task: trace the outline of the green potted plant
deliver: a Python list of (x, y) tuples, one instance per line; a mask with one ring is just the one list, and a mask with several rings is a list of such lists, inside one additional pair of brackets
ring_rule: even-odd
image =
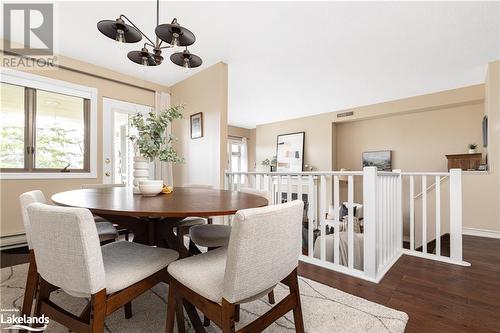
[(156, 113), (152, 111), (146, 115), (138, 113), (131, 117), (130, 121), (130, 125), (137, 130), (137, 133), (129, 137), (133, 144), (136, 156), (134, 158), (134, 192), (138, 193), (137, 188), (140, 181), (149, 178), (149, 163), (157, 160), (165, 162), (178, 163), (183, 163), (184, 159), (177, 153), (173, 146), (176, 139), (172, 134), (167, 134), (166, 131), (170, 123), (177, 119), (182, 119), (183, 105), (176, 105)]
[(261, 165), (265, 166), (270, 168), (270, 172), (273, 172), (275, 170), (277, 163), (277, 158), (276, 156), (272, 156), (274, 157), (270, 160), (271, 159), (267, 158), (261, 162)]
[(474, 143), (468, 145), (468, 150), (469, 154), (477, 153), (476, 152), (476, 148), (477, 150), (478, 145)]

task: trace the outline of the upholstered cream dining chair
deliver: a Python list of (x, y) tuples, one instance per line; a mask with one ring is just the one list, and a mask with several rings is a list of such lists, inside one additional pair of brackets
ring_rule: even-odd
[[(105, 225), (107, 231), (110, 236), (113, 231), (115, 235), (113, 241), (119, 235), (124, 235), (125, 240), (129, 241), (130, 230), (108, 221), (100, 216), (94, 216), (95, 223), (102, 223), (102, 225), (98, 226), (98, 231), (104, 232)], [(119, 188), (127, 186), (122, 183), (112, 183), (102, 184), (98, 183), (96, 184), (82, 184), (80, 189), (98, 189), (115, 188)], [(103, 242), (101, 239), (101, 243)]]
[[(266, 294), (281, 282), (290, 287), (290, 293), (277, 305), (241, 330), (247, 332), (262, 331), (287, 312), (293, 310), (296, 332), (304, 332), (297, 273), (298, 260), (301, 249), (301, 237), (303, 201), (293, 201), (288, 203), (252, 209), (241, 210), (236, 213), (228, 247), (221, 248), (174, 262), (167, 268), (171, 278), (168, 302), (166, 333), (172, 333), (175, 319), (176, 304), (181, 303), (185, 300), (199, 309), (225, 333), (235, 332), (235, 314), (238, 306), (257, 299)], [(178, 311), (177, 320), (184, 315)]]
[[(38, 277), (35, 257), (31, 240), (31, 225), (26, 208), (33, 203), (48, 203), (43, 193), (39, 190), (34, 190), (32, 191), (21, 194), (19, 198), (21, 209), (21, 213), (28, 245), (29, 253), (29, 266), (21, 315), (25, 315), (29, 316), (31, 313), (33, 301), (37, 290), (38, 282)], [(103, 243), (108, 242), (115, 239), (117, 235), (117, 231), (111, 223), (107, 222), (99, 222), (95, 224), (100, 242)], [(127, 317), (131, 316), (131, 310), (127, 307)]]
[[(227, 225), (208, 224), (206, 225), (200, 225), (192, 227), (189, 231), (190, 238), (193, 243), (199, 246), (207, 247), (210, 250), (228, 245), (232, 227)], [(264, 198), (270, 202), (267, 191), (249, 188), (241, 188), (239, 192), (252, 194), (260, 196)], [(270, 304), (274, 304), (275, 302), (274, 292), (271, 290), (268, 295), (268, 300)], [(207, 326), (211, 323), (209, 321), (205, 316), (204, 325)], [(236, 314), (236, 320), (239, 321), (239, 311)]]
[[(126, 241), (119, 241), (100, 246), (92, 214), (89, 210), (81, 208), (58, 207), (39, 203), (34, 203), (28, 206), (27, 210), (32, 229), (31, 240), (36, 257), (37, 267), (40, 278), (39, 294), (36, 303), (35, 316), (45, 315), (76, 332), (104, 332), (104, 318), (160, 282), (170, 282), (166, 267), (178, 257), (178, 252), (170, 249), (157, 248)], [(51, 291), (58, 288), (75, 297), (90, 298), (90, 302), (80, 317), (76, 317), (49, 300)]]
[[(177, 231), (178, 243), (179, 241), (182, 245), (184, 241), (184, 236), (189, 233), (192, 227), (197, 226), (208, 224), (212, 224), (212, 218), (194, 217), (188, 217), (178, 221), (176, 227)], [(213, 185), (201, 184), (183, 184), (182, 188), (183, 187), (198, 189), (213, 189)], [(190, 247), (192, 241), (190, 238)]]

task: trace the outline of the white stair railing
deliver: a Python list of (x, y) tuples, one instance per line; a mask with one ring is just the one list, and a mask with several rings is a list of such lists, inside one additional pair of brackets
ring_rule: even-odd
[[(270, 204), (299, 199), (307, 201), (303, 230), (304, 245), (300, 260), (374, 282), (378, 282), (403, 253), (457, 264), (466, 265), (462, 260), (461, 221), (461, 171), (453, 170), (449, 173), (426, 173), (380, 172), (374, 167), (366, 167), (361, 171), (322, 171), (291, 173), (275, 172), (226, 172), (225, 188), (236, 192), (243, 186), (269, 191)], [(450, 218), (451, 254), (449, 258), (441, 256), (439, 251), (434, 254), (415, 251), (415, 234), (414, 230), (416, 222), (414, 218), (415, 202), (414, 189), (415, 177), (422, 177), (423, 190), (427, 188), (426, 181), (427, 176), (433, 176), (437, 178), (450, 174)], [(409, 178), (410, 191), (410, 249), (403, 249), (403, 178)], [(440, 233), (440, 194), (441, 184), (438, 180), (434, 188), (437, 193), (436, 200), (436, 221), (437, 225), (436, 236)], [(354, 231), (355, 223), (359, 223), (354, 210), (355, 202), (363, 205), (362, 233)], [(425, 230), (427, 223), (426, 190), (422, 197), (424, 217), (421, 226)], [(338, 212), (343, 202), (348, 211), (346, 220), (340, 221)], [(427, 231), (421, 235), (422, 241), (427, 240)], [(330, 205), (336, 214), (328, 215)], [(341, 179), (348, 179), (344, 187)], [(333, 228), (333, 234), (326, 232)]]
[[(468, 262), (463, 261), (462, 238), (462, 171), (459, 169), (452, 169), (448, 172), (403, 172), (401, 177), (409, 179), (409, 210), (408, 214), (409, 218), (409, 249), (403, 249), (403, 253), (411, 255), (466, 266), (470, 266)], [(449, 179), (449, 210), (448, 214), (443, 209), (442, 191), (443, 187), (442, 181), (448, 177)], [(444, 256), (441, 241), (443, 234), (449, 234), (450, 239), (449, 250), (449, 256)], [(420, 178), (421, 191), (416, 197), (414, 194)], [(434, 241), (434, 251), (428, 248), (430, 241)], [(420, 199), (421, 208), (418, 212), (416, 199)], [(427, 198), (434, 195), (435, 199), (434, 203)], [(430, 186), (427, 185), (429, 180), (433, 182)], [(429, 209), (430, 204), (435, 206), (431, 209)], [(421, 215), (417, 219), (417, 213)], [(417, 231), (420, 231), (420, 235), (417, 235)], [(442, 216), (448, 217), (444, 220)]]

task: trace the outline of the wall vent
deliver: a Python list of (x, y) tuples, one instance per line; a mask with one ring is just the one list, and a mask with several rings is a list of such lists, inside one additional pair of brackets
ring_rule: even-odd
[(337, 113), (337, 118), (340, 118), (352, 116), (354, 115), (354, 112), (352, 111), (348, 111), (350, 112)]

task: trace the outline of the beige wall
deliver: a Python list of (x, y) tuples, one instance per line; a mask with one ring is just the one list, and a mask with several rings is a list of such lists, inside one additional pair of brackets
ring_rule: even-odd
[[(19, 195), (24, 192), (36, 189), (42, 190), (49, 199), (55, 193), (67, 190), (79, 188), (83, 183), (102, 183), (102, 131), (103, 127), (102, 118), (102, 98), (106, 97), (150, 106), (154, 106), (154, 90), (169, 92), (169, 88), (134, 78), (89, 64), (63, 57), (60, 57), (61, 64), (72, 66), (80, 71), (87, 71), (92, 74), (118, 79), (127, 84), (123, 84), (92, 76), (63, 69), (27, 71), (34, 74), (91, 87), (97, 88), (98, 92), (97, 111), (97, 179), (62, 179), (40, 180), (0, 180), (0, 206), (1, 210), (0, 235), (4, 236), (24, 233), (18, 200)], [(128, 85), (129, 84), (145, 87), (147, 90)]]
[[(223, 187), (223, 175), (226, 158), (227, 132), (227, 65), (223, 63), (218, 63), (178, 83), (171, 87), (172, 104), (185, 104), (184, 119), (173, 123), (173, 133), (178, 139), (176, 146), (180, 155), (185, 158), (186, 163), (174, 165), (174, 186), (180, 186), (187, 184), (210, 184), (217, 187)], [(199, 112), (203, 112), (203, 138), (190, 139), (189, 116)]]
[[(233, 126), (228, 126), (228, 136), (231, 136), (243, 138), (243, 137), (247, 139), (248, 163), (248, 171), (255, 171), (256, 164), (255, 163), (256, 133), (256, 129), (249, 129)], [(229, 161), (226, 162), (226, 168), (229, 164)]]
[(337, 157), (335, 167), (356, 170), (362, 169), (362, 153), (367, 151), (386, 150), (392, 150), (393, 169), (400, 169), (406, 171), (447, 171), (447, 162), (445, 154), (467, 153), (467, 144), (472, 143), (482, 144), (481, 124), (484, 113), (484, 103), (475, 104), (423, 112), (403, 114), (380, 118), (341, 123), (336, 124), (336, 138), (334, 138)]
[[(344, 110), (337, 112), (332, 112), (257, 126), (256, 131), (257, 138), (256, 155), (257, 169), (265, 171), (260, 162), (266, 158), (269, 158), (276, 154), (276, 135), (300, 131), (305, 131), (304, 164), (310, 164), (317, 170), (327, 170), (336, 169), (334, 157), (336, 153), (333, 147), (333, 135), (335, 131), (332, 126), (333, 123), (339, 123), (361, 119), (369, 119), (403, 113), (410, 113), (457, 107), (463, 105), (483, 103), (484, 99), (484, 84), (420, 96)], [(354, 116), (343, 118), (336, 118), (338, 112), (354, 111)]]
[[(360, 170), (362, 165), (362, 153), (366, 151), (383, 150), (392, 150), (393, 169), (400, 169), (404, 171), (425, 171), (432, 172), (447, 171), (447, 161), (444, 154), (467, 153), (467, 144), (472, 143), (482, 144), (482, 132), (481, 125), (484, 112), (484, 103), (473, 104), (421, 112), (400, 114), (396, 115), (336, 124), (336, 134), (333, 139), (337, 155), (336, 164), (338, 168), (346, 168), (352, 170)], [(463, 216), (466, 227), (472, 222), (478, 228), (476, 205), (471, 203), (476, 201), (468, 198), (470, 193), (475, 193), (474, 182), (470, 181), (469, 174), (464, 175), (464, 203)], [(441, 199), (442, 203), (441, 218), (442, 223), (441, 230), (444, 233), (448, 232), (449, 220), (449, 183), (446, 179), (442, 184)], [(427, 239), (435, 239), (435, 201), (434, 190), (428, 191), (427, 206), (428, 216)], [(403, 214), (406, 235), (409, 235), (409, 186), (408, 179), (404, 177), (403, 192)], [(420, 196), (415, 200), (416, 210), (415, 219), (417, 246), (421, 246), (421, 210), (422, 200)], [(355, 185), (355, 202), (362, 202), (362, 184), (360, 179)], [(422, 192), (420, 176), (416, 178), (415, 194)], [(487, 221), (483, 219), (480, 227), (489, 229)], [(434, 177), (427, 177), (428, 185), (434, 183)], [(346, 190), (344, 185), (341, 194), (346, 201)]]
[(265, 171), (259, 162), (276, 154), (276, 135), (305, 130), (305, 163), (314, 166), (316, 170), (337, 170), (341, 168), (361, 169), (361, 150), (395, 149), (394, 168), (400, 168), (404, 171), (446, 171), (446, 160), (443, 154), (466, 152), (466, 144), (474, 142), (482, 145), (481, 128), (481, 119), (484, 112), (489, 116), (489, 133), (490, 137), (488, 151), (491, 170), (487, 173), (475, 174), (465, 174), (463, 178), (464, 227), (500, 231), (500, 177), (496, 171), (500, 166), (500, 132), (495, 130), (495, 126), (499, 126), (500, 112), (500, 66), (498, 62), (489, 66), (489, 74), (485, 84), (478, 85), (345, 110), (339, 112), (354, 111), (354, 116), (343, 118), (337, 118), (337, 112), (333, 112), (257, 126), (256, 155), (257, 169)]

